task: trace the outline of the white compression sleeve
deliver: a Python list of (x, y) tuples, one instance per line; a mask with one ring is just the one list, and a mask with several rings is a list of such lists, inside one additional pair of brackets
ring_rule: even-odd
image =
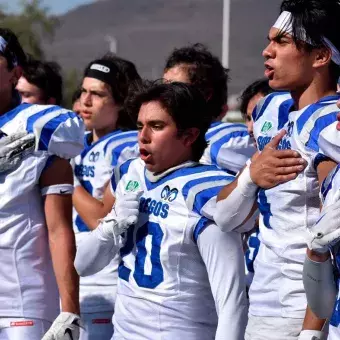
[(122, 245), (122, 237), (120, 236), (116, 237), (108, 236), (106, 232), (102, 228), (104, 224), (100, 224), (96, 229), (88, 233), (84, 239), (79, 243), (74, 264), (77, 271), (80, 276), (87, 276), (92, 275), (98, 272), (108, 265), (117, 253)]
[(206, 267), (212, 292), (214, 299), (218, 316), (218, 324), (215, 339), (220, 340), (228, 338), (228, 340), (244, 340), (244, 334), (247, 321), (247, 305), (245, 287), (245, 274), (243, 250), (240, 234), (235, 232), (225, 233), (220, 230), (215, 224), (212, 223), (199, 235), (197, 244), (202, 258)]
[(303, 281), (308, 303), (309, 306), (318, 318), (323, 319), (329, 318), (333, 312), (333, 308), (336, 298), (336, 286), (334, 278), (332, 261), (329, 259), (324, 262), (318, 262), (312, 261), (306, 254), (303, 270)]
[(257, 185), (252, 182), (250, 175), (249, 165), (247, 165), (237, 179), (237, 186), (231, 193), (228, 197), (218, 202), (217, 202), (214, 216), (214, 220), (219, 227), (224, 231), (232, 231), (244, 223), (245, 220), (250, 213), (253, 207), (256, 198), (256, 194), (258, 189)]

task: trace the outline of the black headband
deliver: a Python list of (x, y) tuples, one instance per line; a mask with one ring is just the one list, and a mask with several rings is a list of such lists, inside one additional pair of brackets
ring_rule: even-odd
[(104, 63), (94, 62), (85, 72), (84, 77), (88, 77), (97, 79), (104, 82), (109, 85), (112, 86), (112, 82), (113, 83), (115, 78), (116, 70), (113, 65), (105, 65)]

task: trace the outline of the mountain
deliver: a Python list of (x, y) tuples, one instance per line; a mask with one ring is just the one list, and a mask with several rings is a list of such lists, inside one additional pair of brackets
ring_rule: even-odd
[[(100, 56), (108, 50), (110, 37), (115, 37), (118, 55), (132, 60), (136, 65), (141, 75), (147, 78), (153, 79), (161, 77), (165, 59), (174, 48), (197, 42), (201, 42), (207, 45), (213, 53), (221, 57), (223, 0), (104, 0), (81, 6), (60, 17), (60, 25), (57, 30), (54, 41), (48, 44), (44, 43), (46, 54), (49, 59), (54, 59), (60, 63), (64, 70), (75, 68), (81, 72), (87, 63), (93, 59)], [(269, 29), (275, 21), (279, 11), (280, 0), (231, 0), (230, 47), (230, 65), (231, 71), (230, 94), (239, 92), (252, 81), (263, 75), (263, 60), (261, 53), (266, 44), (266, 38)]]

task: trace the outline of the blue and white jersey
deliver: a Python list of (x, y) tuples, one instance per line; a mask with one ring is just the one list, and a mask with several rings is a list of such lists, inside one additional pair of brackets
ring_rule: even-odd
[(248, 287), (250, 287), (254, 274), (254, 262), (258, 253), (260, 245), (260, 233), (259, 228), (256, 228), (249, 236), (247, 240), (247, 248), (245, 252), (246, 270), (246, 283)]
[[(102, 200), (104, 192), (110, 180), (114, 168), (118, 166), (123, 162), (138, 155), (137, 142), (137, 131), (128, 131), (124, 132), (117, 130), (101, 138), (91, 145), (91, 133), (87, 134), (85, 138), (85, 148), (80, 155), (74, 159), (74, 175), (86, 191), (93, 197), (99, 200)], [(108, 266), (98, 273), (94, 275), (80, 278), (80, 294), (81, 312), (85, 313), (90, 312), (101, 312), (114, 310), (114, 306), (119, 258), (115, 257)], [(76, 240), (78, 245), (86, 234), (90, 230), (74, 208), (73, 211), (73, 219), (74, 231), (76, 235)], [(100, 285), (100, 291), (97, 289)]]
[[(298, 111), (293, 111), (293, 101), (288, 93), (272, 93), (263, 99), (258, 105), (253, 115), (254, 121), (254, 135), (260, 151), (264, 148), (279, 131), (283, 128), (288, 132), (279, 145), (279, 149), (296, 149), (308, 163), (306, 169), (296, 179), (268, 190), (260, 190), (258, 196), (258, 202), (260, 213), (260, 222), (261, 244), (254, 266), (255, 274), (250, 290), (250, 311), (251, 315), (281, 317), (303, 318), (305, 313), (306, 301), (302, 279), (303, 264), (306, 250), (305, 237), (306, 230), (314, 225), (320, 213), (319, 186), (316, 168), (322, 158), (319, 154), (318, 146), (309, 142), (310, 138), (306, 138), (308, 131), (310, 136), (319, 135), (315, 132), (324, 127), (323, 120), (313, 119), (317, 115), (323, 117), (325, 112), (334, 111), (336, 100), (340, 97), (336, 96), (326, 97), (317, 102)], [(332, 113), (333, 121), (336, 113)], [(309, 123), (313, 121), (314, 125)]]
[[(128, 229), (124, 247), (120, 250), (122, 261), (119, 267), (119, 274), (115, 320), (115, 328), (125, 338), (129, 333), (132, 338), (155, 339), (161, 337), (168, 340), (169, 333), (176, 331), (180, 333), (182, 328), (190, 327), (191, 331), (195, 333), (195, 339), (213, 339), (216, 331), (218, 319), (206, 268), (199, 251), (197, 241), (204, 230), (211, 227), (210, 221), (202, 215), (203, 209), (214, 209), (216, 202), (216, 196), (223, 186), (230, 183), (235, 178), (213, 166), (189, 162), (168, 170), (156, 177), (146, 170), (143, 162), (138, 158), (124, 163), (116, 174), (119, 180), (116, 192), (117, 200), (127, 192), (143, 190), (140, 202), (138, 223)], [(155, 331), (146, 336), (141, 334), (147, 334), (149, 326)]]
[(254, 145), (245, 125), (243, 124), (237, 124), (218, 122), (216, 122), (211, 125), (206, 134), (206, 139), (209, 144), (204, 153), (200, 161), (202, 164), (211, 164), (229, 172), (235, 174), (241, 170), (245, 165), (247, 160), (252, 157), (256, 150)]
[[(334, 168), (323, 182), (321, 188), (320, 195), (324, 209), (333, 204), (340, 199), (340, 164), (335, 168)], [(338, 294), (337, 299), (333, 313), (330, 321), (330, 325), (338, 328), (337, 330), (338, 336), (340, 331), (340, 269), (340, 253), (339, 244), (332, 248), (332, 251), (336, 266), (336, 274), (335, 276), (337, 280)]]
[(43, 106), (24, 104), (9, 112), (0, 116), (0, 130), (9, 135), (21, 131), (25, 131), (35, 134), (35, 151), (24, 156), (15, 169), (0, 174), (0, 254), (0, 278), (1, 282), (0, 293), (0, 317), (19, 317), (43, 319), (53, 321), (59, 313), (59, 296), (51, 260), (43, 203), (39, 183), (40, 177), (49, 162), (50, 157), (54, 155), (67, 158), (73, 158), (83, 150), (83, 136), (84, 130), (83, 123), (74, 113), (56, 106)]

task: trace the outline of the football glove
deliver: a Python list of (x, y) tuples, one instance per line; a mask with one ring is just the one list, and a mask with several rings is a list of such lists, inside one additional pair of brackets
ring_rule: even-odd
[(334, 203), (322, 209), (320, 218), (317, 222), (309, 231), (307, 238), (307, 242), (308, 248), (317, 252), (321, 253), (325, 253), (333, 246), (340, 241), (340, 201), (338, 196), (338, 200)]
[(84, 328), (79, 315), (67, 312), (61, 312), (42, 339), (43, 340), (79, 340), (80, 328)]
[(120, 235), (127, 231), (129, 227), (137, 222), (139, 213), (139, 201), (143, 191), (138, 192), (130, 192), (120, 197), (115, 203), (112, 210), (105, 218), (101, 219), (98, 227), (105, 236), (110, 237), (116, 239)]
[(34, 152), (35, 146), (35, 137), (33, 133), (29, 134), (26, 132), (20, 132), (10, 135), (4, 135), (2, 132), (2, 136), (0, 139), (0, 172), (8, 171), (12, 169), (17, 166), (23, 157), (28, 154)]

